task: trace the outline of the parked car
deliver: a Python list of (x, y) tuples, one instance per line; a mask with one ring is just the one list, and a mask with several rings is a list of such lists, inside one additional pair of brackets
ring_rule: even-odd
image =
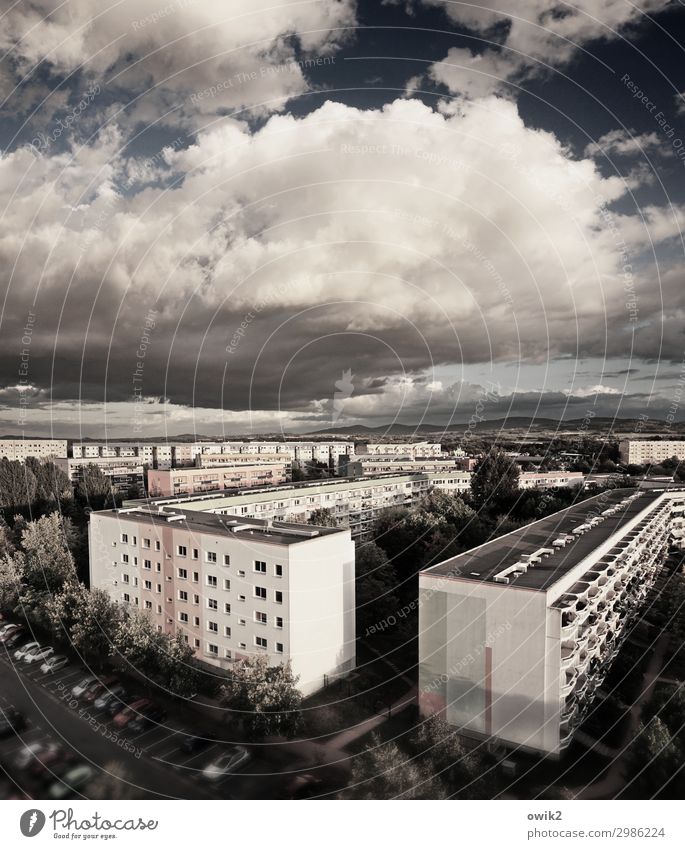
[(98, 681), (98, 676), (94, 675), (90, 675), (85, 677), (71, 689), (71, 695), (75, 698), (80, 698), (82, 695), (93, 683)]
[(49, 780), (54, 776), (60, 776), (67, 772), (74, 764), (75, 756), (73, 753), (65, 750), (58, 745), (57, 747), (39, 758), (31, 767), (31, 772), (35, 777)]
[(66, 666), (71, 661), (68, 657), (64, 655), (53, 654), (53, 655), (44, 660), (44, 661), (41, 665), (40, 669), (44, 674), (53, 673)]
[(245, 763), (250, 760), (250, 753), (242, 746), (235, 745), (231, 747), (225, 752), (210, 762), (205, 768), (202, 773), (202, 777), (206, 780), (212, 782), (217, 782), (235, 772)]
[(30, 651), (24, 655), (23, 660), (27, 665), (40, 661), (46, 660), (55, 654), (54, 648), (48, 646), (44, 646)]
[(25, 632), (25, 627), (21, 625), (8, 625), (0, 631), (0, 643), (1, 643), (7, 646), (10, 640), (18, 636), (24, 636)]
[(26, 635), (23, 628), (17, 629), (19, 630), (12, 631), (5, 635), (4, 640), (0, 638), (0, 642), (4, 643), (4, 646), (7, 651), (16, 647), (26, 639)]
[(7, 631), (13, 628), (19, 627), (19, 625), (15, 623), (3, 623), (0, 627), (0, 635), (4, 634)]
[(113, 720), (114, 724), (117, 728), (126, 728), (130, 722), (144, 710), (152, 706), (151, 700), (143, 698), (135, 701), (126, 706), (124, 709), (115, 715)]
[(15, 660), (19, 661), (23, 660), (27, 653), (35, 649), (40, 648), (40, 644), (36, 640), (30, 641), (23, 644), (17, 649), (15, 651), (13, 656)]
[(109, 686), (117, 683), (117, 678), (114, 676), (108, 676), (93, 683), (83, 692), (81, 699), (84, 703), (89, 704), (93, 703), (99, 695), (107, 690)]
[(47, 794), (50, 799), (64, 799), (70, 797), (75, 794), (84, 789), (86, 785), (92, 781), (96, 774), (96, 770), (91, 766), (87, 764), (81, 764), (71, 769), (62, 776), (58, 781), (53, 783), (49, 789)]
[(126, 691), (122, 694), (115, 697), (108, 702), (106, 710), (111, 717), (115, 716), (125, 709), (128, 705), (139, 699), (140, 697), (136, 695), (130, 697)]
[(127, 726), (128, 730), (133, 733), (140, 733), (149, 728), (164, 721), (167, 715), (165, 710), (158, 706), (153, 704), (149, 709), (141, 711), (141, 715), (134, 718)]
[(185, 753), (192, 754), (202, 751), (211, 745), (214, 741), (214, 739), (197, 735), (190, 735), (183, 738), (180, 747)]
[(26, 724), (24, 716), (11, 706), (6, 708), (0, 708), (0, 737), (8, 736), (24, 729)]
[(114, 684), (110, 688), (106, 689), (98, 695), (93, 704), (95, 709), (99, 710), (103, 710), (109, 707), (115, 701), (120, 700), (123, 706), (125, 703), (126, 692), (125, 687), (121, 684)]
[(54, 748), (59, 748), (58, 744), (52, 743), (37, 742), (24, 746), (17, 754), (14, 759), (13, 764), (16, 769), (22, 770), (28, 767), (34, 759), (37, 759), (43, 756)]

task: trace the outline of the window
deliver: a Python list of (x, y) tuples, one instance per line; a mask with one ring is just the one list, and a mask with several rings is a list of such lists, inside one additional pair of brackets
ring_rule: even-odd
[(125, 573), (122, 573), (122, 582), (126, 584), (129, 584), (129, 575)]
[(145, 609), (152, 609), (152, 602), (146, 600), (145, 603)]
[(207, 630), (214, 633), (218, 633), (218, 625), (216, 622), (208, 621), (207, 624)]
[(223, 557), (223, 560), (224, 566), (230, 566), (230, 555), (225, 554)]
[(218, 582), (216, 577), (214, 576), (208, 575), (206, 581), (207, 579), (207, 586), (215, 588), (218, 586)]
[(157, 605), (156, 609), (157, 615), (162, 614), (162, 607), (161, 605)]
[(124, 602), (129, 603), (130, 603), (130, 596), (128, 593), (124, 593), (123, 596), (123, 598)]
[(161, 563), (157, 562), (156, 565), (156, 572), (161, 572)]
[(144, 586), (145, 590), (152, 591), (152, 582), (147, 580), (145, 581), (144, 582)]
[(128, 535), (124, 533), (122, 533), (121, 536), (121, 541), (123, 544), (127, 544), (128, 542)]
[(207, 605), (208, 609), (214, 610), (218, 610), (218, 603), (216, 599), (207, 598)]
[(195, 648), (199, 648), (200, 646), (200, 640), (196, 638), (194, 640), (194, 646)]
[(206, 553), (206, 561), (209, 563), (216, 563), (217, 561), (217, 556), (216, 552), (212, 552), (208, 551)]
[(179, 621), (183, 623), (187, 624), (189, 620), (188, 614), (184, 612), (180, 612), (178, 616), (179, 616)]
[(195, 548), (192, 551), (192, 558), (196, 560), (199, 558), (199, 550)]
[(258, 586), (254, 586), (254, 595), (256, 598), (265, 599), (267, 598), (267, 592), (266, 588)]
[(193, 577), (192, 579), (194, 583), (198, 583), (199, 581), (199, 573), (197, 572), (193, 572)]
[(280, 564), (276, 564), (274, 568), (275, 575), (278, 577), (282, 577), (283, 575), (283, 566)]
[(225, 626), (224, 629), (224, 636), (230, 638), (231, 636), (231, 627), (229, 626)]
[(228, 615), (230, 615), (231, 611), (231, 607), (230, 603), (225, 603), (224, 606), (224, 613)]
[(138, 537), (134, 536), (132, 538), (132, 545), (136, 546), (137, 544), (137, 538)]
[(178, 577), (181, 579), (186, 580), (187, 578), (187, 570), (179, 567), (178, 572)]
[(266, 625), (267, 623), (267, 613), (255, 611), (254, 616), (255, 622)]
[(246, 620), (241, 618), (241, 619), (238, 620), (238, 624), (241, 626), (245, 626), (246, 624)]
[(257, 636), (256, 638), (255, 636), (255, 645), (260, 648), (262, 649), (266, 649), (267, 647), (267, 640), (266, 638)]
[(142, 543), (143, 548), (145, 548), (149, 549), (151, 545), (151, 542), (149, 538), (143, 538)]
[(282, 603), (283, 599), (283, 593), (280, 591), (275, 591), (275, 602), (278, 603)]
[(226, 649), (224, 651), (224, 657), (228, 659), (231, 659), (232, 655), (230, 650)]
[(239, 643), (239, 648), (244, 649), (246, 649), (246, 644), (244, 642), (240, 642), (242, 643)]
[(148, 570), (151, 570), (152, 566), (152, 565), (151, 561), (146, 559), (144, 562), (143, 567)]
[(266, 572), (266, 562), (262, 561), (254, 561), (254, 572), (265, 574)]
[(275, 627), (281, 629), (283, 628), (283, 618), (281, 617), (276, 617), (275, 620)]
[(193, 616), (193, 623), (194, 627), (199, 627), (200, 625), (200, 621), (199, 617), (195, 616), (194, 618)]
[(239, 601), (244, 602), (246, 599), (245, 595), (239, 595)]
[(162, 589), (162, 585), (158, 583), (156, 585), (156, 593), (161, 593)]
[(183, 557), (187, 556), (187, 548), (186, 546), (178, 545), (177, 548), (177, 553), (178, 555)]
[(207, 643), (207, 652), (211, 655), (218, 656), (218, 646), (211, 644)]
[(224, 579), (223, 586), (225, 591), (230, 591), (231, 587), (231, 583), (229, 579)]
[(241, 577), (245, 577), (245, 571), (243, 570), (238, 570), (238, 576)]
[(129, 562), (129, 555), (127, 554), (122, 554), (122, 562), (126, 564), (130, 563)]
[(159, 540), (155, 541), (155, 549), (156, 551), (160, 551), (161, 549), (161, 544)]
[(200, 600), (200, 596), (197, 594), (193, 594), (193, 603), (194, 605), (198, 605)]
[(283, 653), (283, 644), (278, 642), (276, 644), (276, 652), (279, 653)]
[(182, 601), (187, 602), (188, 598), (188, 595), (187, 591), (179, 590), (178, 593), (178, 597), (180, 601)]

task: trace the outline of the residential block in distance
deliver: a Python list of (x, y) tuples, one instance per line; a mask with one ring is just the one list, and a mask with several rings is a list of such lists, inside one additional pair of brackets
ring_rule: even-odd
[(619, 451), (621, 459), (626, 463), (640, 465), (651, 463), (658, 463), (675, 457), (680, 460), (685, 460), (685, 440), (624, 440), (619, 443)]
[(332, 678), (348, 674), (355, 666), (355, 632), (354, 547), (349, 530), (255, 520), (161, 507), (137, 507), (91, 513), (89, 529), (90, 585), (106, 590), (114, 599), (148, 613), (160, 632), (172, 634), (179, 629), (201, 660), (223, 668), (250, 655), (264, 654), (272, 665), (289, 660), (300, 679), (298, 687), (306, 695), (324, 686)]
[(25, 439), (0, 439), (0, 458), (5, 458), (11, 461), (23, 462), (29, 457), (41, 459), (67, 458), (67, 440), (57, 439), (46, 439), (29, 438)]
[(419, 606), (419, 701), (422, 715), (439, 714), (464, 734), (556, 757), (568, 746), (607, 673), (660, 570), (670, 541), (682, 540), (685, 490), (635, 492), (626, 489), (606, 492), (488, 542), (420, 573)]
[[(211, 463), (206, 467), (184, 467), (167, 470), (152, 469), (147, 471), (148, 491), (151, 496), (177, 496), (196, 493), (281, 484), (287, 482), (290, 465), (288, 457), (288, 463), (280, 462), (236, 462), (225, 465), (215, 465)], [(215, 455), (223, 457), (227, 455)]]

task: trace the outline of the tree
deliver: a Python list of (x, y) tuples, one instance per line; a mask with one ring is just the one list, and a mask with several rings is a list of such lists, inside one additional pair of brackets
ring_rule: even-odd
[(117, 624), (110, 650), (112, 656), (120, 656), (135, 669), (146, 676), (159, 672), (160, 668), (160, 659), (163, 649), (164, 635), (157, 631), (154, 624), (149, 616), (142, 612), (132, 609), (125, 612), (121, 619)]
[(10, 554), (6, 553), (0, 557), (0, 610), (10, 610), (14, 608), (18, 602), (21, 589), (21, 573), (14, 560)]
[(630, 772), (633, 776), (633, 786), (643, 798), (651, 798), (662, 793), (677, 771), (680, 764), (679, 752), (666, 726), (659, 717), (653, 717), (646, 726), (641, 726), (628, 752), (628, 763)]
[(68, 519), (63, 519), (57, 511), (27, 524), (21, 535), (21, 562), (20, 566), (25, 582), (31, 587), (41, 592), (53, 593), (61, 589), (63, 584), (67, 581), (75, 579), (75, 570), (73, 558), (69, 549), (69, 542), (73, 534), (73, 527)]
[(484, 784), (483, 774), (486, 769), (481, 757), (466, 748), (456, 731), (444, 720), (437, 716), (432, 716), (420, 724), (418, 730), (411, 740), (416, 753), (424, 758), (431, 766), (430, 772), (450, 787), (450, 791), (459, 790), (460, 798), (489, 798), (489, 793)]
[(113, 491), (111, 481), (96, 464), (86, 464), (81, 471), (81, 478), (78, 483), (76, 489), (77, 496), (92, 508), (96, 510), (115, 505), (116, 501)]
[(386, 620), (390, 616), (395, 615), (400, 607), (400, 603), (397, 593), (397, 576), (393, 566), (382, 549), (374, 542), (357, 543), (355, 563), (356, 569), (356, 579), (355, 583), (356, 595), (357, 634), (361, 634)]
[(327, 508), (318, 508), (312, 512), (308, 520), (308, 524), (320, 527), (337, 527), (337, 521), (332, 511)]
[(54, 632), (65, 635), (74, 649), (84, 656), (103, 659), (109, 654), (122, 617), (122, 609), (105, 591), (97, 588), (89, 589), (82, 584), (70, 580), (48, 603), (48, 613)]
[(36, 458), (30, 457), (26, 459), (26, 464), (36, 478), (36, 484), (35, 501), (47, 503), (59, 503), (73, 498), (73, 488), (66, 472), (50, 460), (41, 461)]
[(0, 557), (10, 554), (11, 555), (15, 549), (15, 546), (12, 531), (4, 518), (0, 514)]
[(518, 492), (519, 468), (514, 459), (501, 451), (493, 449), (476, 464), (471, 480), (471, 492), (476, 505), (480, 507), (491, 506), (516, 496)]
[(202, 675), (201, 671), (194, 658), (194, 652), (184, 637), (179, 631), (174, 637), (167, 637), (162, 651), (161, 664), (167, 688), (171, 692), (183, 698), (190, 698), (198, 692)]
[(440, 785), (422, 770), (420, 764), (406, 756), (394, 742), (382, 743), (378, 735), (374, 734), (370, 745), (361, 753), (354, 757), (351, 781), (342, 795), (346, 798), (367, 800), (386, 799), (437, 799), (444, 797), (444, 792)]
[(229, 683), (223, 687), (223, 704), (231, 711), (235, 712), (251, 739), (262, 739), (268, 735), (296, 736), (301, 724), (301, 694), (296, 686), (298, 678), (293, 676), (290, 663), (269, 667), (267, 656), (255, 655), (234, 663), (231, 668)]
[(35, 500), (37, 484), (36, 477), (27, 465), (18, 461), (11, 461), (3, 457), (0, 461), (0, 508), (14, 508), (31, 505)]

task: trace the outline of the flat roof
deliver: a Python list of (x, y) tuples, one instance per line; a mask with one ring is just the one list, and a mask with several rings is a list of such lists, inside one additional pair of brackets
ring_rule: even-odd
[(472, 581), (492, 581), (496, 575), (542, 548), (552, 548), (553, 541), (560, 537), (572, 534), (573, 530), (619, 504), (630, 495), (639, 495), (611, 515), (605, 516), (601, 522), (581, 533), (563, 547), (546, 556), (516, 577), (510, 576), (510, 585), (544, 592), (560, 579), (594, 550), (657, 500), (661, 493), (628, 489), (618, 489), (589, 498), (558, 512), (426, 569), (421, 573), (432, 576), (450, 576)]
[(248, 541), (255, 541), (288, 545), (292, 545), (343, 532), (349, 533), (349, 529), (322, 527), (296, 523), (280, 522), (218, 514), (168, 509), (161, 511), (150, 508), (122, 508), (113, 510), (98, 511), (90, 515), (103, 516), (123, 521), (146, 522), (156, 526), (177, 528), (191, 532), (208, 533)]

